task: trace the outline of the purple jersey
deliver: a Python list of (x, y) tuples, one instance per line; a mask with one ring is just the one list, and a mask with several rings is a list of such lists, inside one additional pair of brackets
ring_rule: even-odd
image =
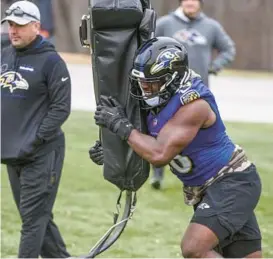
[(197, 134), (190, 144), (178, 155), (169, 163), (171, 170), (185, 185), (192, 186), (202, 185), (207, 180), (216, 174), (221, 168), (227, 164), (231, 157), (235, 146), (226, 134), (225, 127), (219, 113), (218, 108), (213, 95), (207, 86), (204, 85), (200, 77), (196, 77), (191, 80), (191, 85), (181, 87), (178, 92), (174, 95), (166, 106), (156, 115), (149, 113), (147, 120), (148, 130), (150, 135), (156, 137), (165, 124), (170, 120), (180, 107), (199, 98), (201, 98), (207, 101), (216, 115), (216, 120), (214, 124), (208, 128), (199, 130)]

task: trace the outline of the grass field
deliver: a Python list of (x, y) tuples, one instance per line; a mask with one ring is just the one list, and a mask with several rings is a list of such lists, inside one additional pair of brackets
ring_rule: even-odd
[[(59, 227), (67, 244), (68, 249), (73, 256), (78, 256), (87, 252), (112, 224), (112, 213), (115, 209), (115, 204), (118, 193), (118, 189), (103, 179), (101, 167), (94, 165), (88, 158), (88, 148), (97, 139), (97, 128), (94, 124), (92, 112), (73, 112), (70, 118), (64, 127), (67, 143), (67, 150), (62, 179), (57, 200), (54, 207), (55, 220)], [(133, 218), (129, 223), (124, 233), (114, 246), (99, 257), (132, 257), (169, 258), (181, 257), (179, 245), (182, 234), (190, 219), (192, 209), (184, 204), (182, 195), (180, 182), (170, 173), (166, 171), (165, 189), (159, 192), (151, 189), (148, 182), (138, 191), (138, 204)], [(262, 179), (263, 185), (262, 197), (256, 211), (263, 235), (264, 257), (273, 257), (273, 190), (272, 186), (273, 150), (273, 124), (255, 124), (227, 123), (227, 129), (232, 138), (246, 149), (250, 159), (256, 163)], [(1, 257), (16, 257), (19, 242), (20, 220), (13, 201), (4, 167), (2, 167), (1, 182), (1, 204), (2, 208), (1, 245)]]

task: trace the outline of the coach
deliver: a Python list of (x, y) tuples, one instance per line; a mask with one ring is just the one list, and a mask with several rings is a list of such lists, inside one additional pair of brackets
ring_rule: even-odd
[(66, 249), (64, 242), (58, 229), (53, 220), (52, 210), (56, 197), (62, 170), (65, 150), (65, 139), (61, 127), (70, 114), (71, 98), (71, 85), (70, 76), (65, 63), (55, 50), (54, 46), (39, 35), (40, 25), (40, 12), (36, 5), (27, 1), (19, 1), (12, 4), (5, 12), (6, 16), (1, 22), (9, 22), (8, 31), (11, 45), (1, 51), (2, 60), (0, 81), (1, 93), (1, 163), (6, 164), (12, 192), (22, 220), (21, 235), (18, 258), (36, 258), (40, 256), (48, 258), (62, 258), (70, 256)]

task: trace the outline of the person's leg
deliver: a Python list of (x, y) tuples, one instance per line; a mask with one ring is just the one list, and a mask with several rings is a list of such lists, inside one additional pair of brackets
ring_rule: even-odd
[(205, 226), (197, 223), (190, 223), (185, 233), (181, 244), (181, 248), (182, 254), (184, 258), (222, 258), (222, 256), (213, 249), (220, 243), (217, 236), (212, 230)]
[[(24, 166), (22, 169), (20, 177), (21, 185), (20, 208), (20, 212), (22, 220), (22, 224), (21, 237), (19, 251), (19, 257), (30, 258), (36, 258), (41, 254), (45, 255), (50, 258), (55, 257), (61, 258), (70, 256), (66, 251), (62, 238), (58, 230), (52, 232), (47, 230), (53, 228), (51, 223), (53, 205), (55, 201), (60, 180), (64, 156), (64, 147), (60, 147), (45, 155), (38, 158), (33, 162)], [(52, 242), (48, 245), (49, 240)]]
[(54, 223), (53, 218), (53, 214), (52, 214), (48, 224), (47, 227), (45, 236), (41, 251), (41, 256), (44, 258), (63, 258), (70, 257), (66, 249), (66, 245), (65, 244), (58, 228), (56, 224)]
[(223, 254), (225, 258), (262, 258), (261, 240), (259, 239), (257, 240), (239, 240), (235, 241), (231, 244), (223, 249)]
[[(50, 218), (47, 226), (45, 235), (44, 240), (41, 251), (41, 256), (44, 258), (63, 258), (70, 257), (70, 254), (67, 252), (65, 243), (57, 226), (54, 222), (53, 219), (52, 209), (53, 205), (52, 203)], [(56, 186), (53, 192), (54, 194), (54, 200), (52, 200), (53, 204), (55, 200), (61, 176), (64, 158), (64, 154), (65, 150), (62, 146), (56, 154), (55, 162), (54, 167), (54, 171), (57, 172), (56, 182), (55, 186)]]
[(14, 200), (18, 209), (19, 209), (20, 199), (20, 179), (19, 177), (20, 171), (19, 167), (8, 165), (7, 166), (7, 170), (10, 184), (13, 195)]
[(261, 188), (260, 180), (253, 165), (251, 167), (240, 173), (232, 173), (223, 177), (209, 187), (200, 203), (196, 206), (194, 215), (181, 243), (181, 248), (183, 256), (188, 258), (197, 257), (219, 257), (220, 255), (215, 252), (214, 248), (220, 245), (221, 249), (223, 243), (228, 239), (233, 238), (234, 235), (242, 229), (252, 215), (260, 196)]
[[(218, 189), (222, 186), (215, 186), (219, 188), (208, 189), (204, 196), (200, 202), (194, 206), (194, 214), (192, 219), (183, 237), (181, 244), (181, 249), (183, 257), (188, 258), (222, 258), (222, 250), (220, 245), (221, 241), (226, 239), (230, 234), (228, 230), (222, 225), (218, 217), (218, 212), (222, 209), (216, 205), (215, 202), (214, 196), (217, 195)], [(221, 199), (220, 197), (217, 198)]]
[(246, 258), (263, 258), (262, 253), (262, 251), (258, 251), (253, 253), (247, 255), (247, 256), (244, 257)]
[(159, 189), (163, 186), (162, 185), (164, 174), (164, 167), (162, 167), (158, 168), (153, 166), (152, 169), (153, 167), (153, 174), (151, 180), (151, 186), (155, 189)]
[(234, 240), (232, 243), (223, 248), (223, 253), (224, 257), (229, 258), (262, 258), (262, 254), (261, 235), (258, 223), (254, 213), (254, 211), (251, 216), (247, 222), (241, 230), (235, 234), (233, 238)]

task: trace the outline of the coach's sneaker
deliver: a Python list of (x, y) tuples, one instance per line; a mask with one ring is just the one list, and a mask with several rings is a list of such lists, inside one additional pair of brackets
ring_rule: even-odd
[(164, 171), (164, 167), (159, 168), (153, 167), (154, 173), (153, 171), (153, 175), (151, 179), (151, 185), (154, 189), (158, 190), (162, 188), (163, 176)]

